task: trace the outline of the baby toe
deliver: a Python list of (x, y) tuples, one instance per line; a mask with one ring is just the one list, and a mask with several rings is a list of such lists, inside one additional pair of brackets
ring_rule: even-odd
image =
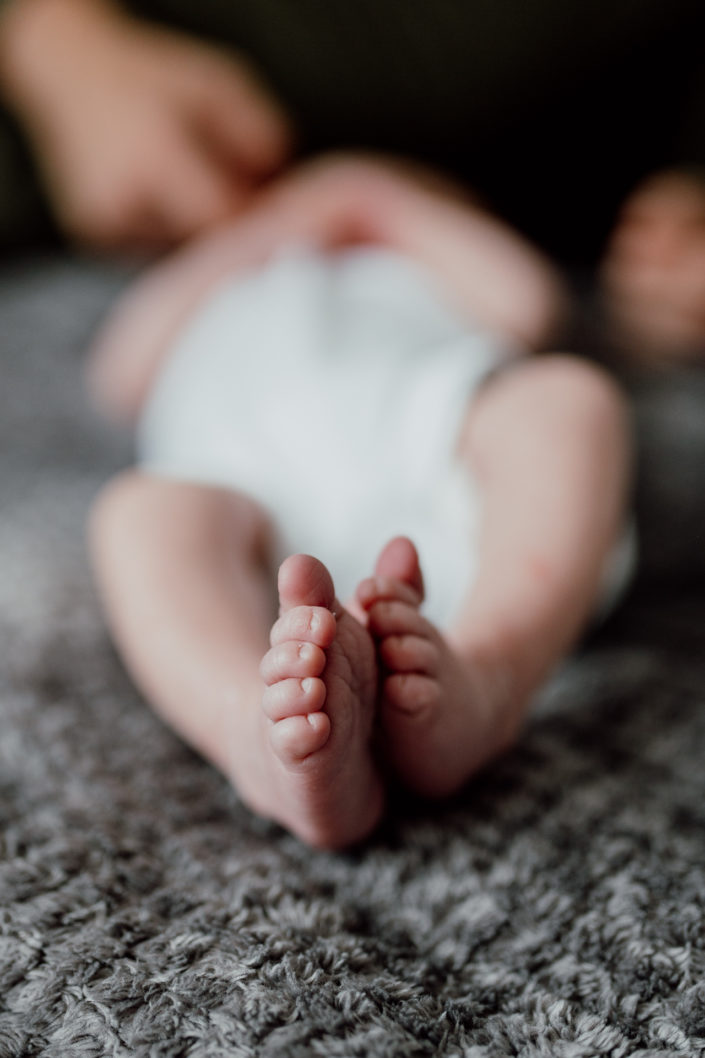
[(418, 553), (412, 541), (407, 537), (402, 536), (391, 539), (382, 550), (375, 565), (375, 575), (393, 578), (416, 589), (419, 596), (419, 602), (424, 596), (424, 583)]
[(383, 600), (398, 601), (417, 608), (422, 600), (422, 593), (411, 585), (391, 577), (377, 576), (367, 578), (360, 583), (355, 596), (366, 611), (376, 603)]
[(324, 649), (329, 646), (335, 637), (336, 631), (336, 620), (331, 611), (323, 607), (299, 606), (289, 610), (282, 614), (272, 627), (270, 634), (270, 642), (272, 646), (276, 646), (288, 640), (311, 642)]
[(291, 678), (284, 679), (266, 688), (262, 698), (262, 709), (267, 717), (275, 722), (294, 716), (302, 716), (319, 711), (322, 707), (326, 696), (326, 689), (322, 680), (310, 676), (303, 679)]
[(406, 603), (394, 600), (382, 600), (373, 604), (368, 611), (368, 627), (371, 633), (379, 638), (394, 635), (412, 635), (432, 638), (434, 631), (433, 626), (420, 614), (415, 606), (411, 606)]
[(437, 645), (426, 637), (410, 635), (393, 635), (384, 639), (379, 643), (378, 652), (379, 658), (387, 668), (399, 673), (416, 673), (434, 676), (438, 671), (440, 655)]
[(383, 690), (385, 704), (410, 717), (426, 718), (429, 712), (435, 711), (441, 703), (441, 688), (437, 680), (429, 676), (416, 673), (396, 673), (384, 679)]
[(327, 742), (330, 734), (330, 720), (326, 713), (320, 711), (304, 716), (290, 716), (273, 725), (269, 732), (270, 743), (274, 752), (284, 764), (293, 766), (300, 763), (305, 758), (323, 748)]
[(269, 686), (290, 677), (320, 676), (327, 662), (325, 652), (314, 643), (292, 640), (288, 640), (273, 647), (264, 655), (260, 667), (260, 673), (264, 682)]
[(303, 554), (288, 556), (279, 568), (278, 585), (281, 609), (285, 611), (301, 606), (325, 607), (330, 609), (334, 604), (334, 587), (329, 571), (321, 562), (312, 556)]

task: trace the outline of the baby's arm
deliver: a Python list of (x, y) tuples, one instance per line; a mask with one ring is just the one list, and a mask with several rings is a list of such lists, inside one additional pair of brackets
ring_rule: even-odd
[(569, 314), (570, 297), (557, 271), (542, 254), (514, 230), (467, 197), (456, 184), (420, 170), (377, 166), (368, 162), (367, 171), (358, 180), (359, 193), (368, 201), (361, 207), (368, 213), (377, 241), (421, 262), (437, 278), (461, 311), (466, 311), (472, 322), (478, 322), (531, 348), (543, 347), (563, 326)]
[(471, 200), (456, 183), (418, 166), (362, 156), (334, 156), (312, 163), (285, 180), (270, 192), (267, 199), (284, 241), (307, 240), (329, 247), (362, 242), (386, 245), (424, 264), (440, 281), (461, 311), (465, 310), (472, 319), (518, 340), (532, 348), (544, 344), (564, 321), (569, 305), (567, 290), (550, 262), (515, 231)]
[(174, 337), (215, 285), (226, 277), (239, 274), (265, 263), (278, 247), (299, 243), (314, 244), (324, 247), (349, 243), (358, 205), (345, 195), (318, 194), (318, 173), (307, 168), (280, 182), (274, 191), (263, 193), (245, 216), (181, 248), (149, 271), (120, 300), (94, 342), (88, 369), (88, 386), (98, 406), (112, 418), (131, 419), (136, 416), (162, 360)]
[(437, 276), (459, 308), (476, 321), (533, 347), (543, 343), (561, 320), (567, 301), (558, 276), (542, 256), (504, 224), (461, 197), (456, 187), (430, 174), (375, 160), (340, 156), (305, 165), (261, 194), (246, 216), (182, 250), (151, 271), (117, 307), (97, 343), (90, 376), (94, 395), (105, 410), (120, 417), (134, 417), (149, 388), (154, 374), (171, 340), (213, 286), (223, 278), (264, 263), (279, 246), (303, 243), (329, 249), (360, 243), (386, 245), (419, 261)]

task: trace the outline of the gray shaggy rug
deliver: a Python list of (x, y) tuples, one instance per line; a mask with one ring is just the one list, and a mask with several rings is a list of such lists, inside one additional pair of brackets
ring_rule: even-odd
[(80, 391), (81, 350), (95, 321), (125, 279), (118, 271), (94, 263), (57, 258), (4, 267), (0, 285), (0, 1056), (162, 1056), (462, 1058), (705, 1055), (705, 684), (704, 525), (705, 386), (699, 374), (634, 385), (646, 465), (637, 496), (642, 525), (643, 573), (620, 612), (558, 674), (538, 706), (519, 746), (445, 806), (397, 803), (384, 827), (365, 846), (343, 855), (314, 852), (248, 812), (222, 778), (158, 722), (131, 687), (107, 639), (87, 570), (82, 537), (85, 512), (102, 479), (129, 459), (129, 444), (93, 418)]

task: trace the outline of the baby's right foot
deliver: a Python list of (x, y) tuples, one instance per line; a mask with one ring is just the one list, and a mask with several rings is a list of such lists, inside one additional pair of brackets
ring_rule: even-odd
[(311, 845), (332, 848), (347, 846), (367, 836), (380, 818), (383, 805), (382, 783), (372, 757), (371, 742), (376, 696), (377, 671), (373, 644), (366, 629), (335, 600), (333, 584), (326, 567), (310, 556), (296, 555), (286, 560), (279, 573), (280, 617), (271, 630), (271, 648), (262, 660), (261, 673), (266, 685), (262, 703), (263, 781), (256, 796), (248, 798), (256, 810), (271, 816)]
[(423, 584), (416, 551), (408, 539), (399, 537), (391, 541), (381, 553), (374, 577), (360, 583), (356, 598), (367, 614), (369, 630), (377, 645), (380, 676), (379, 718), (386, 761), (406, 785), (423, 796), (447, 796), (461, 787), (473, 773), (506, 747), (511, 737), (500, 719), (505, 713), (502, 689), (496, 686), (497, 668), (459, 656), (441, 632), (418, 611), (423, 597)]

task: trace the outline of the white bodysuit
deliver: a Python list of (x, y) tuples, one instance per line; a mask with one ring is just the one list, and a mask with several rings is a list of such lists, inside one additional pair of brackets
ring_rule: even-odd
[(339, 599), (347, 600), (360, 579), (371, 574), (378, 551), (394, 534), (410, 535), (419, 551), (427, 589), (426, 613), (435, 621), (448, 624), (474, 579), (480, 506), (478, 493), (467, 471), (456, 458), (456, 447), (468, 402), (486, 377), (513, 354), (507, 344), (473, 327), (452, 308), (421, 267), (389, 250), (365, 247), (332, 254), (306, 248), (289, 249), (258, 270), (223, 282), (197, 310), (170, 351), (144, 410), (139, 433), (141, 464), (156, 473), (235, 488), (255, 498), (270, 514), (278, 534), (279, 558), (298, 551), (316, 555), (331, 569)]

